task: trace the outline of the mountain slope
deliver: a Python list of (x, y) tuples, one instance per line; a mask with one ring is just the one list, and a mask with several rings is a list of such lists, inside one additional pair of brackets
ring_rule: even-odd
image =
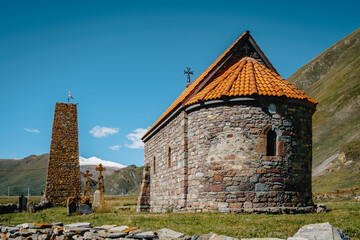
[(27, 190), (29, 185), (30, 195), (40, 195), (45, 188), (47, 169), (49, 154), (44, 154), (39, 156), (33, 155), (27, 157), (23, 159), (0, 159), (0, 195), (8, 195), (8, 186), (10, 186), (10, 195), (20, 195), (22, 194), (27, 195)]
[(293, 74), (287, 80), (295, 85), (319, 102), (317, 109), (313, 117), (313, 166), (316, 170), (316, 174), (313, 179), (313, 187), (314, 191), (326, 191), (355, 186), (360, 184), (360, 150), (358, 146), (360, 145), (360, 29), (358, 29), (351, 34), (329, 48)]
[[(30, 195), (41, 195), (45, 188), (49, 155), (48, 153), (39, 156), (33, 155), (29, 156), (23, 159), (0, 159), (0, 195), (8, 195), (8, 186), (10, 186), (10, 195), (14, 196), (23, 194), (27, 196), (27, 190), (29, 185)], [(135, 191), (139, 188), (137, 183), (141, 181), (142, 167), (137, 168), (134, 164), (130, 166), (123, 169), (125, 170), (118, 172), (120, 168), (116, 167), (111, 167), (105, 166), (107, 170), (103, 172), (105, 179), (105, 187), (112, 190), (106, 191), (106, 194), (118, 194)], [(98, 174), (100, 172), (95, 171), (96, 165), (80, 165), (80, 172), (86, 172), (86, 170), (93, 174), (92, 179), (97, 180)], [(116, 178), (110, 178), (111, 183), (106, 179), (116, 173)], [(84, 186), (85, 180), (82, 176), (82, 186)], [(133, 183), (126, 181), (124, 183), (123, 179), (129, 180)], [(113, 179), (119, 179), (118, 183)], [(124, 176), (123, 176), (119, 173), (124, 173)], [(137, 173), (141, 171), (141, 174)]]
[(111, 195), (125, 194), (132, 195), (139, 193), (139, 188), (141, 183), (143, 170), (143, 167), (136, 167), (135, 165), (131, 165), (127, 167), (117, 170), (114, 174), (110, 175), (105, 178), (105, 190), (106, 194)]

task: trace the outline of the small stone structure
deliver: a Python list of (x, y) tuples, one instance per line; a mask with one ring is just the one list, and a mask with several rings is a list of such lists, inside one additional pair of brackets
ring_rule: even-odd
[(50, 154), (48, 165), (47, 180), (46, 184), (45, 197), (48, 200), (54, 205), (66, 205), (66, 201), (68, 197), (72, 197), (79, 198), (81, 194), (81, 179), (79, 163), (78, 139), (77, 109), (76, 104), (68, 103), (61, 103), (57, 102), (55, 107), (55, 111), (53, 124)]
[(27, 198), (22, 194), (19, 198), (19, 212), (25, 211), (26, 213), (27, 209)]
[(13, 203), (9, 203), (5, 204), (0, 204), (0, 214), (12, 213), (16, 211), (17, 211), (17, 208), (18, 210), (17, 204)]
[(94, 192), (94, 196), (93, 207), (96, 208), (100, 208), (101, 206), (101, 194), (99, 190), (97, 190)]
[(245, 33), (184, 91), (142, 138), (144, 142), (145, 166), (137, 210), (154, 212), (179, 211), (197, 211), (287, 213), (313, 211), (311, 183), (312, 149), (312, 115), (316, 108), (316, 102), (280, 76), (249, 33)]

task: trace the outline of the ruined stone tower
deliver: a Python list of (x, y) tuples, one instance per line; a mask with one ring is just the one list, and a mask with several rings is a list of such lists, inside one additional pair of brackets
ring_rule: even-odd
[(81, 180), (79, 163), (78, 140), (77, 109), (76, 104), (68, 103), (56, 103), (53, 124), (52, 135), (46, 185), (45, 195), (46, 199), (50, 201), (55, 205), (65, 205), (68, 197), (73, 197), (80, 196), (81, 186)]

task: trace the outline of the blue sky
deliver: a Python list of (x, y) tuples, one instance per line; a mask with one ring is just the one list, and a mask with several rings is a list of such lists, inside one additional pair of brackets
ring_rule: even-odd
[(41, 154), (49, 152), (55, 102), (66, 101), (68, 90), (73, 94), (74, 102), (78, 103), (79, 143), (80, 156), (88, 158), (93, 156), (127, 165), (132, 164), (143, 165), (143, 150), (138, 138), (145, 130), (152, 125), (185, 88), (186, 78), (182, 71), (189, 66), (194, 72), (193, 80), (199, 75), (247, 29), (283, 78), (287, 78), (298, 69), (326, 49), (359, 27), (359, 1), (188, 1), (12, 1), (0, 0), (0, 158), (22, 158), (32, 154)]

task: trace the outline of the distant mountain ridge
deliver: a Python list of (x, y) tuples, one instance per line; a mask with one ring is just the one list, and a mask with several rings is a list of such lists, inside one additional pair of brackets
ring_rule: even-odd
[(319, 102), (317, 110), (313, 116), (313, 190), (317, 192), (334, 190), (357, 186), (360, 184), (360, 29), (358, 29), (326, 50), (318, 56), (302, 67), (291, 76), (287, 80)]
[[(23, 159), (0, 159), (0, 195), (7, 195), (8, 191), (8, 185), (10, 188), (10, 195), (14, 196), (23, 194), (27, 196), (28, 186), (31, 195), (41, 195), (45, 188), (49, 155), (48, 153), (37, 156), (37, 155), (28, 156)], [(105, 160), (105, 164), (115, 165), (119, 167), (105, 166), (107, 170), (103, 172), (105, 179), (106, 194), (123, 194), (136, 192), (138, 188), (138, 184), (141, 180), (141, 176), (138, 172), (142, 171), (142, 167), (137, 167), (134, 165), (127, 167), (120, 168), (121, 164), (113, 163)], [(86, 170), (93, 174), (92, 179), (97, 180), (98, 172), (94, 170), (97, 165), (80, 165), (80, 171), (85, 174)], [(120, 182), (113, 182), (114, 177), (110, 176), (115, 175)], [(84, 186), (85, 180), (82, 176), (82, 186)], [(120, 179), (127, 179), (130, 183), (122, 180)], [(100, 163), (104, 163), (103, 159)], [(112, 178), (108, 181), (108, 177)], [(91, 163), (95, 161), (90, 161)]]
[(99, 158), (95, 157), (85, 158), (81, 156), (79, 158), (79, 162), (80, 166), (85, 165), (99, 165), (100, 163), (104, 166), (119, 168), (123, 168), (127, 166), (119, 163), (103, 160)]

